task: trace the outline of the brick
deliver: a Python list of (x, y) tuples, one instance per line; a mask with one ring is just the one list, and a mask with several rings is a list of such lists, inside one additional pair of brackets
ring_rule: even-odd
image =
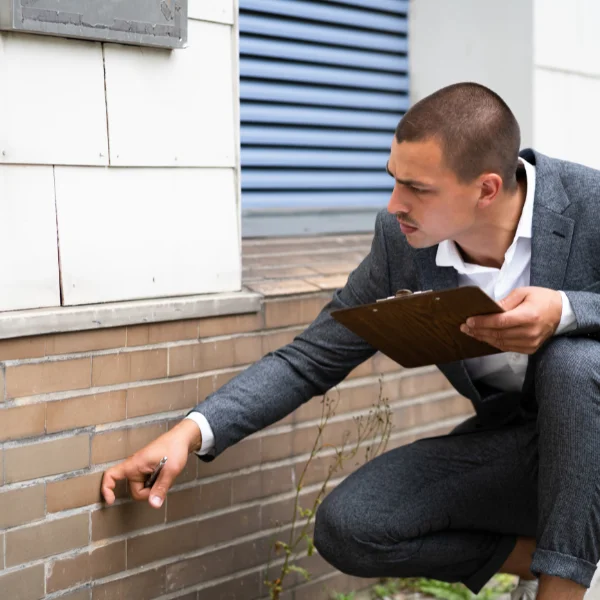
[(337, 594), (354, 591), (358, 588), (351, 587), (349, 576), (339, 573), (329, 577), (318, 581), (308, 582), (294, 589), (294, 600), (320, 600), (333, 597)]
[(266, 469), (247, 474), (237, 476), (232, 478), (232, 504), (242, 503), (284, 492), (289, 492), (295, 489), (293, 481), (295, 470), (293, 466), (284, 466), (273, 469)]
[(194, 522), (127, 539), (127, 563), (128, 569), (139, 567), (145, 564), (197, 550), (198, 536), (198, 523)]
[(34, 336), (28, 337), (12, 339), (0, 340), (0, 361), (16, 360), (38, 358), (45, 356), (46, 340), (46, 336)]
[(231, 479), (225, 479), (214, 482), (171, 492), (167, 497), (167, 522), (173, 522), (194, 517), (212, 511), (229, 507), (232, 505)]
[[(310, 575), (311, 579), (316, 579), (329, 573), (333, 574), (335, 569), (325, 561), (319, 554), (314, 554), (310, 557), (306, 556), (297, 560), (293, 561), (294, 565), (307, 570)], [(290, 591), (298, 586), (306, 583), (305, 577), (299, 573), (290, 572), (285, 577), (285, 583), (284, 588)], [(281, 576), (282, 564), (277, 565), (273, 565), (265, 572), (265, 578), (273, 581)], [(320, 597), (329, 600), (335, 596), (329, 595), (325, 597)], [(314, 596), (311, 600), (315, 600)]]
[(210, 371), (223, 368), (235, 366), (234, 344), (232, 339), (224, 339), (197, 343), (169, 348), (169, 376), (174, 376), (198, 372)]
[(43, 485), (32, 486), (8, 491), (0, 491), (0, 529), (17, 526), (43, 518), (45, 515), (45, 498)]
[(165, 566), (160, 568), (148, 570), (143, 572), (114, 581), (99, 585), (95, 585), (92, 590), (92, 600), (147, 600), (151, 598), (157, 598), (165, 593)]
[(210, 462), (200, 462), (198, 469), (198, 477), (202, 478), (223, 473), (227, 473), (250, 466), (255, 465), (260, 455), (261, 442), (260, 438), (248, 438), (238, 443), (224, 451), (217, 459)]
[(358, 265), (360, 261), (332, 261), (330, 262), (319, 262), (314, 264), (314, 270), (321, 275), (337, 275), (344, 274), (346, 275), (353, 271)]
[(463, 415), (467, 416), (473, 413), (473, 406), (469, 400), (461, 396), (457, 395), (447, 399), (437, 402), (429, 402), (422, 405), (422, 417), (424, 421), (428, 423), (449, 418), (455, 416)]
[(299, 330), (295, 329), (293, 330), (289, 330), (272, 333), (262, 336), (262, 354), (265, 355), (271, 352), (273, 352), (292, 342), (295, 337), (302, 332)]
[(408, 377), (402, 380), (401, 385), (400, 397), (413, 397), (452, 389), (452, 386), (442, 373), (436, 372), (414, 377)]
[[(189, 380), (177, 381), (127, 389), (127, 414), (128, 418), (190, 408), (196, 405), (198, 400), (198, 379), (187, 379)], [(212, 392), (213, 384), (211, 377), (205, 377), (201, 379), (204, 386), (209, 385)]]
[(0, 575), (0, 598), (15, 600), (39, 600), (45, 597), (44, 584), (44, 565), (40, 564), (35, 566), (4, 575)]
[(265, 281), (246, 284), (248, 288), (267, 297), (278, 296), (315, 292), (319, 291), (319, 287), (311, 284), (302, 279), (288, 279), (290, 280)]
[(0, 403), (5, 401), (5, 369), (4, 365), (0, 364)]
[(46, 427), (48, 433), (118, 421), (126, 418), (126, 390), (122, 390), (84, 396), (47, 403)]
[(38, 525), (12, 531), (6, 532), (6, 566), (13, 566), (85, 546), (89, 543), (89, 515), (85, 513), (58, 520), (45, 522)]
[(124, 347), (126, 344), (127, 336), (125, 327), (118, 328), (106, 328), (98, 330), (81, 331), (77, 332), (56, 334), (48, 337), (46, 343), (46, 356), (103, 350)]
[[(334, 248), (325, 250), (319, 247), (317, 252), (314, 252), (314, 247), (310, 249), (305, 248), (301, 249), (296, 249), (292, 252), (272, 253), (247, 257), (243, 258), (243, 268), (288, 268), (294, 266), (310, 266), (313, 270), (318, 263), (329, 263), (333, 260), (348, 262), (360, 262), (368, 252), (371, 247), (362, 245), (350, 247), (350, 246)], [(322, 243), (319, 241), (315, 241), (315, 245)]]
[(372, 359), (368, 359), (370, 360), (365, 361), (359, 365), (349, 373), (346, 379), (353, 379), (361, 377), (367, 377), (373, 375), (373, 363)]
[(47, 586), (46, 593), (52, 593), (66, 589), (126, 570), (126, 541), (119, 541), (78, 555), (74, 557), (51, 562), (48, 569)]
[(260, 507), (255, 506), (226, 514), (216, 516), (135, 537), (128, 540), (128, 568), (139, 566), (146, 563), (189, 552), (195, 551), (211, 545), (231, 540), (260, 530), (261, 526), (260, 515)]
[(344, 287), (348, 278), (348, 274), (337, 274), (333, 275), (323, 275), (311, 277), (307, 277), (305, 280), (310, 284), (315, 286), (322, 290), (336, 290)]
[(91, 460), (92, 464), (100, 464), (125, 459), (154, 440), (167, 431), (165, 423), (154, 423), (149, 425), (115, 430), (111, 430), (94, 435), (92, 440), (91, 451)]
[[(47, 511), (51, 513), (73, 509), (101, 502), (103, 502), (100, 489), (103, 473), (103, 471), (46, 483), (46, 503)], [(126, 481), (118, 481), (115, 492), (117, 498), (123, 498), (127, 497)]]
[(33, 436), (43, 434), (45, 430), (45, 423), (46, 405), (42, 403), (6, 409), (0, 409), (0, 442), (8, 440), (14, 440)]
[(441, 391), (452, 388), (445, 378), (440, 372), (430, 372), (426, 373), (417, 373), (406, 377), (386, 380), (383, 384), (382, 392), (382, 396), (389, 399), (392, 402), (424, 395)]
[(60, 596), (60, 600), (90, 600), (92, 592), (90, 588), (85, 588), (80, 590), (79, 590), (70, 594), (62, 595)]
[(121, 504), (103, 508), (99, 510), (92, 512), (92, 541), (96, 541), (130, 533), (134, 531), (163, 524), (165, 520), (165, 504), (159, 509), (152, 508), (147, 502), (139, 503), (128, 502)]
[[(329, 392), (329, 398), (334, 402), (335, 408), (335, 415), (340, 416), (348, 412), (370, 409), (377, 403), (379, 396), (379, 383), (371, 380), (359, 385), (354, 385), (350, 387), (339, 388)], [(300, 407), (295, 412), (295, 425), (308, 421), (320, 421), (322, 417), (323, 407), (323, 397), (315, 397)], [(390, 398), (391, 402), (396, 398)]]
[(287, 432), (274, 435), (263, 436), (261, 439), (261, 462), (264, 463), (283, 459), (292, 456), (293, 452), (293, 437), (291, 432)]
[(234, 365), (242, 365), (251, 364), (259, 360), (263, 357), (262, 346), (262, 336), (244, 336), (233, 339), (234, 355)]
[(243, 277), (244, 283), (248, 283), (254, 280), (292, 279), (290, 278), (300, 279), (317, 274), (317, 271), (309, 267), (301, 266), (290, 266), (288, 267), (276, 268), (258, 267), (244, 270)]
[[(336, 461), (335, 456), (321, 456), (313, 459), (306, 469), (302, 482), (303, 486), (308, 486), (317, 483), (325, 481), (331, 468), (335, 465)], [(341, 466), (334, 471), (333, 477), (337, 477), (347, 476), (359, 466), (355, 461), (345, 461)], [(299, 483), (303, 472), (306, 466), (305, 462), (295, 463), (296, 473), (296, 481)]]
[[(330, 391), (327, 396), (332, 403), (331, 409), (338, 415), (348, 412), (365, 408), (371, 405), (375, 399), (377, 386), (370, 381), (364, 385), (360, 385), (346, 388), (338, 388)], [(313, 398), (301, 406), (294, 412), (295, 420), (295, 424), (299, 424), (307, 421), (320, 421), (323, 415), (324, 406), (323, 405), (324, 397), (320, 396)]]
[[(325, 446), (341, 448), (344, 438), (347, 442), (347, 448), (349, 451), (349, 444), (357, 438), (357, 425), (353, 419), (347, 420), (329, 423), (325, 427), (323, 435), (319, 443), (319, 447)], [(318, 433), (317, 426), (310, 426), (297, 429), (293, 433), (293, 451), (294, 455), (308, 454), (313, 450)]]
[(308, 296), (296, 298), (273, 299), (265, 301), (265, 326), (267, 329), (297, 325), (307, 325), (313, 321), (330, 299), (330, 295), (310, 295)]
[(137, 351), (97, 356), (93, 357), (92, 372), (92, 386), (105, 386), (109, 385), (162, 378), (167, 377), (167, 349), (162, 349)]
[(201, 555), (187, 560), (180, 560), (167, 566), (166, 578), (167, 592), (171, 593), (243, 570), (266, 564), (269, 556), (269, 545), (273, 536), (270, 534), (262, 538), (237, 544)]
[(258, 572), (241, 577), (229, 579), (229, 580), (201, 591), (199, 596), (203, 599), (218, 600), (235, 600), (239, 598), (246, 600), (253, 600), (261, 597), (262, 577), (262, 573)]
[(89, 466), (89, 435), (79, 435), (73, 437), (31, 444), (5, 450), (5, 483), (11, 483), (21, 481), (78, 470)]
[(393, 360), (382, 353), (379, 352), (374, 355), (372, 360), (373, 366), (373, 371), (376, 375), (394, 372), (399, 372), (404, 370), (404, 368)]
[(254, 506), (246, 508), (239, 509), (233, 512), (206, 518), (199, 521), (198, 545), (198, 549), (222, 542), (230, 541), (243, 536), (260, 531), (261, 527), (261, 521), (260, 506)]
[(52, 392), (83, 389), (90, 387), (91, 373), (91, 358), (82, 358), (81, 359), (61, 360), (7, 367), (6, 372), (6, 398), (14, 398)]
[(130, 326), (127, 333), (127, 346), (131, 347), (135, 346), (164, 343), (167, 342), (194, 339), (198, 338), (198, 320), (185, 320), (144, 325)]
[(3, 457), (4, 452), (1, 448), (0, 451), (0, 484), (5, 484), (4, 467), (4, 455)]
[(1, 572), (4, 568), (5, 563), (4, 558), (4, 533), (0, 534), (0, 570)]
[(203, 338), (221, 336), (259, 331), (264, 327), (264, 318), (262, 312), (237, 315), (207, 318), (199, 320), (198, 325), (199, 337)]

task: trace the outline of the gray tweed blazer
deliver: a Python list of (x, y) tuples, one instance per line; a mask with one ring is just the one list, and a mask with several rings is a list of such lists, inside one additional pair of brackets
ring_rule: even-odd
[[(314, 396), (321, 395), (344, 379), (351, 370), (374, 354), (374, 349), (329, 316), (332, 310), (370, 302), (391, 295), (400, 289), (423, 290), (452, 288), (458, 285), (457, 273), (452, 267), (438, 267), (435, 262), (437, 247), (413, 250), (401, 233), (394, 216), (382, 211), (376, 219), (375, 233), (370, 253), (351, 274), (346, 285), (335, 293), (333, 298), (311, 325), (290, 344), (266, 356), (196, 406), (195, 410), (205, 415), (215, 434), (214, 452), (201, 458), (210, 460), (245, 437), (281, 419)], [(534, 203), (531, 267), (531, 285), (565, 291), (572, 304), (578, 327), (567, 335), (600, 337), (600, 172), (580, 165), (550, 158), (527, 148), (520, 155), (536, 166), (536, 185)], [(462, 361), (438, 366), (457, 391), (471, 400), (478, 416), (485, 422), (501, 422), (517, 409), (524, 395), (532, 391), (532, 365), (536, 362), (531, 359), (522, 393), (504, 393), (472, 382)]]

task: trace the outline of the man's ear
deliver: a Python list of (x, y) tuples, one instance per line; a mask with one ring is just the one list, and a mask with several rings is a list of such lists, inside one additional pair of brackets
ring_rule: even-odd
[(478, 207), (485, 208), (492, 204), (497, 197), (502, 187), (502, 179), (497, 173), (487, 173), (480, 176), (480, 196), (478, 200)]

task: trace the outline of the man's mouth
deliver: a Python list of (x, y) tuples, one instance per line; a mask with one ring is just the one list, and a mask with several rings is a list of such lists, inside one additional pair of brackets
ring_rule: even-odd
[(418, 228), (412, 225), (407, 224), (399, 220), (400, 230), (401, 228), (402, 233), (407, 234), (414, 233)]

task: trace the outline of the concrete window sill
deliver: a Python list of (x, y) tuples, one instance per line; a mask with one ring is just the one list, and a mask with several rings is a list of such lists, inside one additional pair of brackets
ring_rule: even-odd
[(132, 325), (258, 312), (261, 308), (263, 298), (261, 294), (249, 291), (237, 292), (122, 302), (70, 307), (58, 307), (0, 313), (0, 339), (6, 339), (47, 334), (90, 330)]

